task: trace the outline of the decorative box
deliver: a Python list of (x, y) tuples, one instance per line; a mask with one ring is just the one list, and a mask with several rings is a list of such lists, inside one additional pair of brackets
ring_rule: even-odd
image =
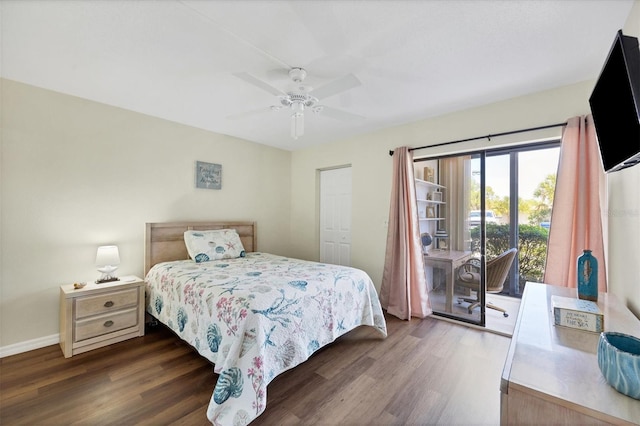
[(604, 316), (597, 303), (576, 298), (552, 295), (551, 300), (553, 309), (554, 323), (558, 326), (567, 327), (586, 331), (599, 333), (604, 331)]

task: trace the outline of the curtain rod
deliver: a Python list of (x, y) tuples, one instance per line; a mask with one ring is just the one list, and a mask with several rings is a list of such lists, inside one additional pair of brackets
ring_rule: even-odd
[[(509, 131), (495, 134), (489, 134), (485, 136), (482, 136), (458, 140), (431, 145), (421, 146), (422, 147), (409, 148), (409, 151), (419, 150), (420, 149), (429, 148), (447, 145), (471, 141), (475, 140), (486, 139), (491, 140), (491, 137), (496, 137), (520, 133), (551, 128), (565, 126), (567, 125), (567, 121), (563, 123), (559, 123), (537, 127), (522, 129), (513, 131)], [(390, 157), (394, 154), (394, 150), (390, 150), (389, 153)]]

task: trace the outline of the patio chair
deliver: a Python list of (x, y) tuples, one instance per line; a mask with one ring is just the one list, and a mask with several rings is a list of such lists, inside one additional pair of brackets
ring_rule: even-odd
[[(509, 271), (517, 253), (517, 248), (512, 248), (487, 262), (486, 267), (486, 293), (501, 293)], [(475, 308), (480, 306), (480, 264), (478, 259), (470, 259), (458, 268), (457, 273), (456, 285), (470, 289), (476, 292), (476, 298), (459, 298), (458, 303), (466, 302), (470, 304), (467, 311), (471, 313)], [(509, 317), (506, 310), (487, 301), (485, 306), (503, 313), (504, 317)]]

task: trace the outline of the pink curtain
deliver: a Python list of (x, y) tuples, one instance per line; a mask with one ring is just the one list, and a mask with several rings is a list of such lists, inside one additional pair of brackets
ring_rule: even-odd
[(592, 117), (589, 115), (570, 118), (563, 132), (551, 221), (544, 280), (545, 283), (575, 288), (577, 284), (576, 269), (577, 258), (582, 254), (584, 249), (590, 249), (598, 262), (598, 290), (605, 293), (607, 289), (602, 220), (600, 200), (600, 182), (605, 176), (599, 153)]
[(416, 198), (413, 162), (413, 156), (406, 146), (394, 150), (393, 159), (393, 177), (385, 260), (380, 296), (382, 306), (391, 314), (399, 318), (408, 320), (412, 317), (424, 318), (432, 313), (427, 290), (419, 226)]

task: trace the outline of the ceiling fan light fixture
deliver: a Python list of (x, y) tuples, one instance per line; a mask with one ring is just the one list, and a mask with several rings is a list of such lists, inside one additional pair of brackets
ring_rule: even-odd
[(305, 103), (300, 101), (293, 101), (291, 105), (291, 109), (295, 115), (296, 114), (299, 113), (299, 114), (303, 114), (305, 107)]
[(289, 107), (292, 105), (292, 101), (290, 97), (288, 96), (281, 96), (279, 97), (281, 105), (288, 107)]
[(301, 112), (296, 112), (291, 115), (291, 134), (292, 138), (297, 140), (299, 136), (303, 136), (304, 132), (304, 114)]

